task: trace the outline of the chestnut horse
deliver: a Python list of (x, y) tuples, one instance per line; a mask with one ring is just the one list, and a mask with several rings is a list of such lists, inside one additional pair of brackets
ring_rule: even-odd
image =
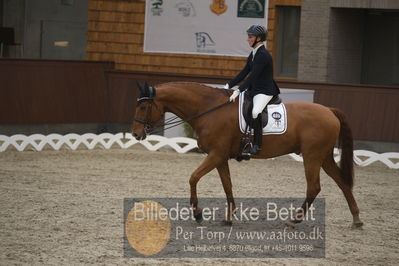
[[(201, 210), (198, 206), (197, 189), (197, 184), (201, 178), (212, 170), (216, 168), (220, 176), (230, 209), (225, 222), (231, 224), (231, 210), (235, 210), (228, 160), (237, 157), (240, 153), (240, 143), (243, 136), (239, 129), (238, 116), (238, 101), (228, 104), (231, 90), (220, 89), (196, 83), (182, 82), (172, 82), (158, 85), (156, 88), (139, 85), (140, 97), (137, 104), (132, 132), (133, 136), (139, 140), (144, 139), (156, 125), (167, 124), (163, 118), (165, 112), (171, 112), (191, 125), (198, 137), (198, 145), (201, 150), (208, 154), (206, 158), (192, 174), (189, 181), (191, 192), (190, 203), (197, 219), (201, 219)], [(320, 179), (319, 175), (321, 167), (336, 183), (342, 191), (346, 199), (353, 217), (353, 227), (359, 227), (363, 225), (359, 217), (359, 209), (352, 192), (353, 182), (353, 142), (351, 130), (344, 113), (337, 109), (327, 107), (314, 103), (296, 102), (286, 104), (288, 126), (286, 132), (281, 135), (269, 135), (263, 136), (263, 147), (259, 154), (252, 157), (259, 159), (275, 157), (291, 153), (302, 154), (307, 184), (306, 198), (302, 206), (305, 213), (320, 191)], [(340, 166), (339, 168), (334, 160), (333, 151), (337, 139), (342, 150)], [(300, 222), (302, 220), (294, 220), (290, 225)]]

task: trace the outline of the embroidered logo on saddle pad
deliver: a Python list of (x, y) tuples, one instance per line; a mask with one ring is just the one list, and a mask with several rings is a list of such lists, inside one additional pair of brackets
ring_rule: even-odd
[[(267, 125), (263, 129), (263, 135), (280, 134), (285, 134), (287, 127), (287, 117), (285, 105), (281, 103), (282, 104), (272, 104), (267, 106), (268, 114), (268, 121)], [(243, 113), (244, 93), (241, 93), (239, 99), (239, 126), (242, 133), (245, 133), (245, 131), (247, 124), (244, 118)], [(251, 130), (251, 134), (253, 134), (253, 130)]]

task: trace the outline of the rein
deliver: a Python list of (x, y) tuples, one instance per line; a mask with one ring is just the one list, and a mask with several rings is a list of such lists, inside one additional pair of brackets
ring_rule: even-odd
[[(146, 134), (150, 134), (157, 133), (161, 132), (162, 130), (166, 130), (177, 126), (182, 124), (193, 120), (203, 116), (214, 111), (223, 107), (231, 103), (232, 102), (228, 101), (222, 104), (216, 106), (202, 113), (193, 116), (186, 119), (181, 119), (178, 116), (171, 117), (167, 119), (165, 119), (158, 121), (154, 124), (151, 124), (150, 120), (151, 116), (152, 108), (152, 104), (154, 104), (159, 112), (161, 112), (157, 106), (154, 102), (152, 98), (148, 97), (144, 98), (138, 99), (138, 103), (147, 101), (150, 102), (149, 108), (147, 111), (147, 121), (135, 118), (132, 119), (135, 121), (144, 124), (145, 128)], [(175, 121), (173, 120), (179, 119), (181, 120)], [(166, 129), (162, 127), (167, 126)]]

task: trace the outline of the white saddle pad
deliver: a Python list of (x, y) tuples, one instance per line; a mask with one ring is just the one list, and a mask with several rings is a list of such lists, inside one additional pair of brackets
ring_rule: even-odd
[[(268, 123), (263, 129), (263, 135), (280, 134), (285, 134), (287, 127), (287, 117), (285, 105), (283, 103), (279, 104), (273, 104), (267, 106), (268, 110)], [(242, 108), (244, 99), (244, 95), (245, 94), (241, 93), (239, 99), (239, 126), (242, 133), (245, 133), (246, 126), (246, 122), (244, 118), (242, 112)], [(251, 130), (251, 134), (253, 134), (253, 130)]]

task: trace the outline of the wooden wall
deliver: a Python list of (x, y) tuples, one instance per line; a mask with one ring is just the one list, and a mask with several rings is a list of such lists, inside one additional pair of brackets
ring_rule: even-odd
[(379, 86), (359, 84), (314, 83), (310, 82), (305, 82), (276, 80), (281, 88), (294, 88), (315, 90), (314, 102), (330, 107), (334, 107), (340, 109), (347, 115), (356, 140), (382, 141), (389, 142), (399, 142), (399, 87), (387, 86)]
[[(116, 69), (123, 70), (155, 72), (219, 76), (232, 77), (242, 68), (245, 63), (245, 58), (239, 57), (214, 56), (210, 55), (193, 55), (150, 53), (143, 53), (145, 0), (89, 0), (89, 12), (87, 50), (87, 59), (92, 60), (107, 60), (116, 62)], [(269, 32), (267, 47), (273, 53), (273, 48), (276, 23), (276, 5), (300, 5), (301, 0), (269, 0), (268, 26)], [(247, 40), (244, 39), (239, 41), (245, 42)]]
[(109, 102), (106, 71), (114, 68), (112, 62), (93, 62), (83, 61), (49, 60), (11, 59), (0, 58), (0, 124), (41, 124), (64, 123), (105, 123), (109, 121)]
[[(227, 80), (223, 77), (214, 76), (115, 70), (112, 62), (102, 62), (51, 60), (8, 59), (0, 58), (0, 124), (10, 125), (88, 123), (112, 123), (131, 124), (137, 97), (136, 80), (147, 81), (152, 85), (172, 81), (192, 81), (204, 83), (221, 84)], [(399, 142), (399, 87), (303, 82), (283, 80), (276, 80), (280, 87), (285, 88), (311, 89), (315, 91), (314, 101), (327, 106), (336, 107), (342, 110), (348, 115), (355, 139), (360, 140)]]

